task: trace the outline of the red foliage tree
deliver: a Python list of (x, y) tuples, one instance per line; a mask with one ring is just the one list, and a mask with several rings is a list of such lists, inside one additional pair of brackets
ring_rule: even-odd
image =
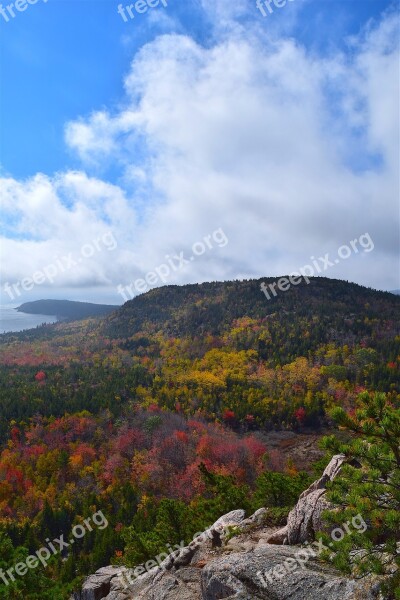
[(256, 438), (252, 436), (243, 439), (242, 445), (246, 447), (249, 452), (251, 457), (254, 457), (256, 461), (266, 454), (267, 450), (266, 446), (260, 441)]
[(177, 440), (186, 444), (187, 444), (189, 439), (187, 434), (185, 432), (181, 431), (176, 431), (175, 434)]
[(11, 439), (14, 444), (19, 444), (20, 440), (20, 431), (18, 427), (14, 426), (11, 429), (10, 433)]
[(306, 417), (306, 409), (305, 411), (304, 407), (300, 407), (295, 411), (294, 415), (298, 423), (301, 425), (303, 424)]
[(226, 421), (230, 421), (234, 419), (235, 417), (235, 413), (231, 410), (225, 410), (223, 414), (223, 419)]

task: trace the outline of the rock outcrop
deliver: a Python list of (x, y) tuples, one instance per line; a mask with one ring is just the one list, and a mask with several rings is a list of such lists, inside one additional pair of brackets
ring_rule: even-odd
[[(380, 598), (377, 587), (371, 579), (363, 582), (344, 577), (329, 566), (318, 559), (318, 552), (312, 550), (312, 546), (298, 547), (299, 541), (309, 541), (317, 530), (321, 529), (321, 513), (326, 504), (323, 497), (327, 483), (337, 475), (344, 460), (344, 456), (335, 456), (327, 467), (322, 477), (301, 495), (295, 508), (290, 513), (286, 527), (277, 531), (266, 526), (268, 519), (268, 509), (261, 509), (247, 520), (243, 510), (236, 510), (222, 517), (203, 534), (184, 547), (171, 554), (156, 567), (136, 577), (133, 569), (110, 567), (102, 569), (87, 579), (81, 592), (75, 595), (74, 600), (302, 600), (371, 600)], [(278, 538), (281, 545), (276, 545)]]
[(100, 569), (93, 575), (88, 578), (85, 583), (81, 592), (75, 593), (70, 600), (101, 600), (107, 597), (110, 592), (111, 583), (115, 577), (119, 576), (125, 570), (117, 567), (109, 566)]
[(301, 494), (296, 505), (288, 515), (287, 525), (273, 534), (268, 541), (272, 544), (301, 544), (313, 540), (317, 532), (325, 529), (326, 527), (322, 521), (322, 514), (324, 510), (328, 509), (330, 505), (325, 498), (327, 483), (333, 480), (339, 472), (345, 460), (345, 455), (337, 455), (333, 457), (320, 478)]

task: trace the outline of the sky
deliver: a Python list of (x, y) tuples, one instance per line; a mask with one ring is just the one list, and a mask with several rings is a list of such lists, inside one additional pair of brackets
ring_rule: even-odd
[(140, 0), (136, 3), (114, 0), (17, 0), (20, 11), (5, 2), (0, 6), (0, 188), (1, 192), (0, 303), (11, 305), (47, 297), (118, 304), (159, 285), (286, 275), (297, 272), (347, 280), (385, 291), (400, 288), (399, 253), (399, 1), (386, 0), (258, 0), (214, 0), (158, 0)]

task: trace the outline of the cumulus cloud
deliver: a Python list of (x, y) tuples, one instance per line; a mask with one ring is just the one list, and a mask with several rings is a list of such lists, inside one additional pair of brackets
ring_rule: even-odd
[[(64, 269), (60, 267), (52, 282), (57, 286), (68, 285), (112, 285), (112, 268), (113, 258), (109, 254), (112, 249), (117, 254), (118, 237), (123, 236), (126, 241), (133, 242), (132, 232), (136, 225), (136, 214), (129, 204), (120, 188), (92, 178), (81, 172), (66, 172), (53, 178), (40, 174), (25, 182), (19, 182), (11, 178), (3, 178), (2, 183), (3, 208), (2, 213), (3, 229), (10, 228), (11, 221), (13, 235), (1, 237), (2, 253), (8, 258), (2, 262), (2, 280), (11, 282), (20, 281), (51, 264), (55, 264), (70, 254), (74, 254), (74, 265)], [(89, 245), (93, 246), (93, 256), (84, 257), (91, 251), (83, 249)], [(108, 242), (112, 235), (115, 243)]]
[[(205, 11), (231, 25), (207, 48), (185, 35), (160, 35), (135, 55), (125, 81), (125, 97), (118, 112), (103, 110), (66, 124), (66, 144), (81, 157), (86, 172), (93, 166), (117, 165), (121, 172), (120, 185), (112, 185), (81, 172), (69, 172), (50, 177), (42, 175), (21, 183), (9, 178), (3, 181), (7, 224), (17, 235), (3, 241), (12, 258), (4, 270), (7, 279), (18, 277), (29, 269), (39, 268), (50, 254), (72, 248), (110, 227), (118, 241), (118, 250), (92, 257), (93, 275), (99, 285), (125, 284), (163, 262), (166, 253), (190, 250), (192, 244), (221, 226), (230, 240), (226, 247), (215, 249), (175, 275), (174, 282), (235, 278), (238, 274), (256, 276), (286, 274), (309, 262), (309, 257), (337, 251), (338, 247), (368, 231), (375, 244), (373, 252), (344, 261), (325, 274), (377, 287), (399, 287), (396, 271), (398, 247), (398, 62), (397, 17), (389, 14), (351, 40), (351, 51), (319, 58), (290, 37), (268, 38), (257, 23), (247, 24), (245, 33), (237, 20), (247, 11), (246, 2), (237, 2), (233, 13), (232, 2), (201, 0)], [(59, 283), (88, 284), (87, 272), (78, 270), (63, 275)]]

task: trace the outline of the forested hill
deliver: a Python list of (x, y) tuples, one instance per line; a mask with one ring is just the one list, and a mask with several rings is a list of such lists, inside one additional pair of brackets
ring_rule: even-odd
[[(166, 542), (174, 544), (206, 528), (222, 514), (241, 507), (253, 511), (267, 505), (273, 524), (278, 524), (308, 484), (308, 471), (315, 457), (316, 441), (322, 430), (332, 429), (331, 408), (337, 405), (352, 416), (360, 395), (383, 392), (387, 407), (400, 406), (400, 296), (378, 292), (349, 283), (321, 278), (292, 288), (268, 301), (259, 287), (263, 280), (166, 287), (154, 290), (131, 301), (104, 318), (59, 323), (40, 329), (2, 336), (0, 358), (0, 567), (8, 568), (62, 532), (68, 540), (73, 527), (100, 509), (110, 524), (104, 531), (92, 531), (67, 554), (54, 557), (45, 574), (37, 570), (18, 580), (18, 594), (10, 596), (8, 587), (0, 582), (0, 598), (65, 600), (82, 584), (79, 578), (113, 562), (135, 565), (157, 556)], [(291, 444), (302, 444), (299, 453)]]
[[(343, 281), (324, 278), (313, 278), (308, 285), (304, 282), (283, 292), (278, 290), (275, 298), (271, 292), (269, 300), (260, 289), (261, 283), (272, 284), (277, 279), (265, 278), (258, 280), (219, 282), (157, 288), (128, 302), (106, 319), (102, 332), (114, 337), (129, 337), (140, 331), (155, 332), (159, 330), (168, 335), (197, 337), (205, 334), (221, 336), (231, 328), (233, 321), (245, 317), (270, 323), (270, 328), (286, 330), (291, 327), (290, 345), (296, 337), (296, 332), (303, 337), (302, 330), (307, 323), (308, 337), (317, 337), (319, 342), (338, 339), (353, 341), (357, 337), (368, 336), (383, 321), (399, 321), (400, 298), (388, 292), (381, 292)], [(379, 336), (385, 336), (385, 328), (380, 328)], [(298, 338), (295, 343), (302, 343)]]
[(75, 320), (84, 319), (91, 317), (102, 316), (106, 315), (119, 307), (114, 305), (105, 305), (83, 302), (63, 300), (40, 300), (23, 304), (16, 309), (20, 312), (31, 314), (47, 315), (56, 316), (61, 319), (71, 319)]

